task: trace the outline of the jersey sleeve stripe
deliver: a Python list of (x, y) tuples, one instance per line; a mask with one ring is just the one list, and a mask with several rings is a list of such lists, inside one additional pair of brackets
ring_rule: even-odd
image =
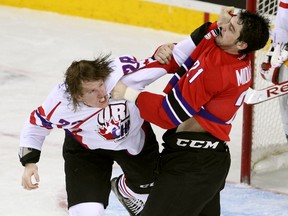
[(167, 86), (165, 87), (164, 92), (168, 94), (181, 78), (188, 70), (188, 69), (184, 63), (177, 71), (178, 72), (174, 74), (174, 75), (170, 80)]
[(172, 87), (179, 81), (181, 77), (176, 73), (170, 80), (169, 83), (170, 86)]
[(175, 125), (179, 125), (180, 124), (184, 121), (193, 116), (196, 112), (183, 98), (178, 87), (178, 85), (176, 85), (172, 92), (168, 94), (163, 102), (163, 107), (165, 111), (171, 120)]
[(187, 59), (182, 65), (185, 69), (187, 71), (191, 68), (194, 63), (193, 59), (191, 57), (187, 58)]
[(209, 112), (203, 108), (201, 108), (201, 109), (197, 114), (202, 117), (208, 120), (212, 121), (216, 123), (223, 124), (230, 124), (228, 121), (227, 123), (219, 119)]
[(41, 116), (41, 115), (38, 111), (37, 109), (35, 113), (38, 118), (41, 122), (41, 126), (42, 126), (48, 129), (52, 129), (53, 127), (52, 128), (52, 123), (51, 123)]
[(60, 100), (56, 105), (47, 116), (47, 118), (48, 122), (51, 118), (51, 117), (57, 108), (61, 103)]
[(165, 111), (170, 120), (174, 123), (173, 124), (177, 126), (182, 123), (182, 122), (178, 117), (175, 112), (172, 108), (168, 98), (166, 95), (165, 99), (164, 99), (162, 104), (163, 108)]
[(164, 101), (163, 102), (163, 107), (165, 111), (169, 117), (172, 122), (177, 126), (189, 118), (194, 116), (196, 114), (210, 121), (221, 124), (228, 124), (231, 122), (225, 122), (219, 119), (215, 116), (206, 110), (202, 107), (201, 108), (198, 112), (188, 104), (188, 103), (182, 96), (178, 85), (176, 85), (173, 89), (171, 93), (166, 96)]
[(188, 116), (188, 118), (189, 118), (193, 116), (196, 112), (182, 96), (181, 92), (179, 88), (178, 83), (173, 90), (173, 94), (176, 100), (177, 100), (177, 104), (179, 104), (180, 108), (180, 109), (184, 111), (186, 115), (184, 115), (182, 116), (186, 119), (182, 119), (185, 121), (187, 118), (186, 116)]
[(35, 111), (35, 109), (30, 115), (30, 123), (36, 125)]

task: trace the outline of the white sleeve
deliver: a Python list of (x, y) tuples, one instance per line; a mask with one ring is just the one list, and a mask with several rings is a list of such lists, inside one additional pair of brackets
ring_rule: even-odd
[(122, 77), (121, 81), (126, 85), (134, 89), (141, 90), (142, 90), (147, 86), (155, 81), (159, 78), (167, 74), (167, 72), (165, 68), (163, 67), (161, 67), (160, 62), (159, 64), (155, 64), (160, 67), (146, 67), (142, 68), (136, 72)]
[(129, 55), (123, 55), (115, 58), (112, 64), (113, 71), (105, 82), (107, 90), (109, 94), (116, 84), (120, 79), (126, 85), (132, 88), (139, 90), (143, 90), (145, 87), (164, 75), (167, 74), (167, 69), (166, 71), (165, 65), (162, 65), (155, 60), (151, 58), (149, 58), (139, 61), (133, 56)]
[[(52, 109), (56, 109), (57, 105), (54, 104), (59, 103), (59, 96), (63, 92), (61, 89), (61, 85), (57, 85), (50, 93), (42, 105), (33, 111), (31, 113), (24, 123), (20, 136), (20, 147), (28, 147), (36, 149), (41, 150), (44, 141), (46, 136), (50, 134), (50, 132), (56, 125), (51, 122), (48, 116)], [(56, 124), (57, 115), (55, 119), (54, 115), (53, 117)], [(62, 117), (58, 114), (59, 119)]]
[(173, 50), (173, 56), (175, 60), (179, 66), (183, 64), (187, 58), (191, 55), (191, 53), (195, 50), (196, 46), (190, 36), (189, 38), (185, 39), (176, 44)]
[[(139, 66), (144, 65), (143, 62), (145, 62), (149, 61), (149, 65), (141, 67), (135, 72), (123, 77), (121, 80), (123, 83), (132, 88), (142, 90), (146, 86), (150, 84), (167, 73), (167, 68), (159, 63), (157, 64), (152, 64), (157, 60), (146, 59), (144, 60), (139, 62)], [(196, 47), (193, 41), (190, 36), (186, 39), (181, 41), (175, 45), (172, 53), (175, 61), (178, 65), (179, 66), (181, 66), (194, 50)], [(150, 65), (155, 65), (153, 66)]]
[[(169, 68), (165, 66), (167, 65), (162, 65), (155, 60), (151, 58), (149, 58), (139, 61), (133, 56), (129, 55), (123, 55), (115, 58), (112, 64), (113, 71), (109, 77), (106, 82), (107, 91), (109, 94), (116, 84), (120, 79), (126, 85), (130, 87), (135, 89), (142, 90), (148, 85), (152, 83), (164, 75), (168, 73)], [(189, 38), (183, 40), (176, 44), (173, 50), (173, 57), (178, 65), (177, 67), (183, 64), (193, 51), (196, 47), (193, 41), (189, 35)]]
[(39, 125), (34, 125), (30, 123), (29, 119), (27, 119), (24, 124), (20, 136), (20, 147), (27, 147), (36, 149), (41, 151), (43, 143), (47, 135), (48, 136), (49, 135), (51, 130), (49, 130), (43, 127), (37, 126)]

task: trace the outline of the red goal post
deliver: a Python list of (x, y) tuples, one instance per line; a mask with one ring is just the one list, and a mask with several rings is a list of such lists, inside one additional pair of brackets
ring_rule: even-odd
[[(284, 132), (279, 111), (279, 104), (278, 99), (273, 99), (273, 100), (265, 102), (261, 104), (253, 105), (255, 106), (244, 104), (243, 107), (243, 127), (242, 144), (241, 167), (241, 174), (240, 181), (247, 184), (251, 184), (251, 178), (254, 173), (260, 172), (271, 171), (275, 165), (268, 163), (274, 163), (270, 161), (266, 162), (261, 162), (273, 155), (283, 152), (287, 152), (288, 148), (287, 141)], [(257, 11), (259, 13), (269, 17), (272, 25), (277, 11), (279, 0), (246, 0), (246, 9), (253, 12)], [(266, 52), (269, 48), (270, 45), (268, 41), (267, 46), (261, 50), (254, 53), (254, 58), (252, 62), (252, 73), (253, 81), (252, 88), (259, 89), (266, 87), (271, 84), (261, 78), (258, 69)]]

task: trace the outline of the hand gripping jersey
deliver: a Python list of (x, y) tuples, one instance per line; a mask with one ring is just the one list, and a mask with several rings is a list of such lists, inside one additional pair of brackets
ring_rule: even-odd
[[(30, 116), (25, 123), (20, 138), (20, 146), (33, 148), (39, 150), (41, 150), (45, 137), (49, 134), (52, 129), (57, 128), (64, 129), (74, 137), (80, 143), (88, 149), (102, 149), (119, 150), (126, 149), (132, 154), (138, 154), (141, 150), (143, 146), (145, 137), (141, 128), (143, 121), (140, 117), (138, 109), (134, 104), (124, 100), (109, 100), (109, 106), (104, 109), (89, 107), (83, 104), (75, 111), (74, 111), (64, 84), (59, 84), (52, 90), (42, 105), (32, 112)], [(117, 57), (111, 64), (113, 71), (105, 82), (108, 95), (117, 82), (122, 78), (123, 83), (137, 89), (141, 89), (151, 82), (166, 74), (166, 70), (161, 68), (152, 71), (147, 64), (153, 65), (154, 60), (150, 58), (144, 60), (139, 63), (135, 57), (128, 55)]]
[(146, 120), (166, 129), (174, 128), (189, 118), (194, 117), (205, 130), (221, 140), (229, 141), (229, 135), (231, 128), (231, 123), (235, 116), (238, 109), (242, 104), (247, 90), (251, 83), (251, 60), (250, 55), (232, 55), (225, 52), (216, 45), (214, 41), (216, 35), (214, 30), (207, 34), (183, 65), (187, 69), (191, 67), (184, 75), (175, 74), (170, 83), (171, 88), (166, 88), (168, 94), (164, 96), (142, 91), (136, 100), (142, 117)]

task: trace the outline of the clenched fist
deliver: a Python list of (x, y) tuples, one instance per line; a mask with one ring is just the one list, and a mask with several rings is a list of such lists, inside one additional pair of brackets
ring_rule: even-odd
[(222, 7), (217, 21), (217, 25), (220, 27), (224, 24), (225, 24), (229, 23), (230, 19), (234, 16), (234, 9), (236, 8), (232, 7)]
[(172, 43), (167, 43), (169, 44), (165, 44), (159, 47), (154, 56), (155, 59), (162, 64), (168, 64), (171, 59), (172, 55), (173, 47), (174, 49), (174, 44)]
[(117, 100), (124, 99), (125, 91), (126, 93), (127, 86), (125, 85), (120, 81), (118, 81), (118, 82), (113, 89), (111, 93), (112, 98)]
[(120, 81), (118, 81), (118, 82), (113, 89), (111, 93), (111, 97), (114, 99), (118, 100), (123, 99), (133, 102), (135, 102), (137, 98), (140, 93), (140, 91), (130, 88), (125, 85)]

